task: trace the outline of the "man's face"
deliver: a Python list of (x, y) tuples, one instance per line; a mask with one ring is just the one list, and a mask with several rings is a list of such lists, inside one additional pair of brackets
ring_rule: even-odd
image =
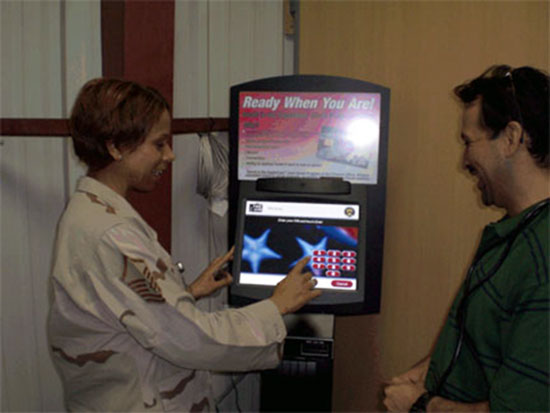
[(491, 139), (493, 132), (481, 125), (481, 99), (479, 98), (465, 107), (463, 114), (461, 137), (465, 146), (463, 157), (463, 166), (478, 180), (477, 187), (481, 192), (483, 204), (487, 206), (491, 205), (502, 206), (502, 196), (505, 186), (500, 172), (503, 164), (503, 159), (499, 150), (500, 138)]

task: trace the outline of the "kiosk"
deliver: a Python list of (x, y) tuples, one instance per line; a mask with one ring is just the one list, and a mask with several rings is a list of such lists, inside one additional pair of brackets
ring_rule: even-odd
[[(294, 75), (262, 79), (231, 87), (230, 145), (229, 222), (230, 243), (236, 246), (232, 272), (235, 280), (230, 290), (230, 304), (239, 306), (270, 297), (274, 287), (303, 255), (311, 256), (307, 269), (312, 272), (323, 294), (301, 309), (301, 313), (321, 313), (338, 315), (376, 313), (380, 308), (380, 303), (385, 207), (388, 123), (390, 89), (368, 82), (340, 77), (312, 75)], [(331, 394), (319, 381), (322, 376), (325, 383), (332, 374), (332, 338), (316, 337), (298, 330), (289, 332), (283, 362), (278, 372), (268, 377), (271, 384), (281, 378), (280, 386), (289, 383), (288, 377), (301, 377), (302, 386), (307, 386), (307, 376), (317, 389)], [(273, 405), (278, 399), (262, 395), (263, 410), (330, 410), (330, 400), (322, 405), (298, 406)], [(270, 399), (269, 408), (263, 402)]]

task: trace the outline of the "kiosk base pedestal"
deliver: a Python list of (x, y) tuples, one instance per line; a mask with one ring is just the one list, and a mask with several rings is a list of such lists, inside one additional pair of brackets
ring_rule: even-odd
[(261, 388), (260, 411), (265, 412), (271, 411), (284, 412), (304, 412), (308, 411), (323, 412), (330, 412), (332, 407), (333, 343), (333, 339), (324, 339), (305, 337), (286, 337), (283, 360), (277, 369), (261, 372)]

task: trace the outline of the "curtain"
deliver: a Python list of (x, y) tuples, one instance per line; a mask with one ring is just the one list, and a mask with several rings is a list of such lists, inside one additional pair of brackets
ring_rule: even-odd
[[(66, 138), (20, 137), (2, 137), (0, 143), (0, 166), (1, 242), (0, 255), (2, 307), (1, 312), (2, 391), (0, 404), (3, 411), (63, 411), (61, 383), (51, 362), (46, 337), (46, 319), (49, 307), (48, 282), (56, 223), (82, 169), (76, 162)], [(68, 2), (58, 0), (46, 2), (0, 1), (1, 29), (1, 95), (0, 116), (19, 118), (67, 118), (69, 104), (84, 81), (100, 75), (100, 18), (99, 1)]]

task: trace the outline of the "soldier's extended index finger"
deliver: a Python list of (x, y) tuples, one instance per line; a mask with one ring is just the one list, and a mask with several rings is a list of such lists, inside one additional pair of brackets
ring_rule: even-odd
[(292, 270), (294, 272), (296, 272), (301, 273), (308, 262), (309, 262), (310, 258), (309, 256), (305, 256), (297, 262), (297, 263)]

